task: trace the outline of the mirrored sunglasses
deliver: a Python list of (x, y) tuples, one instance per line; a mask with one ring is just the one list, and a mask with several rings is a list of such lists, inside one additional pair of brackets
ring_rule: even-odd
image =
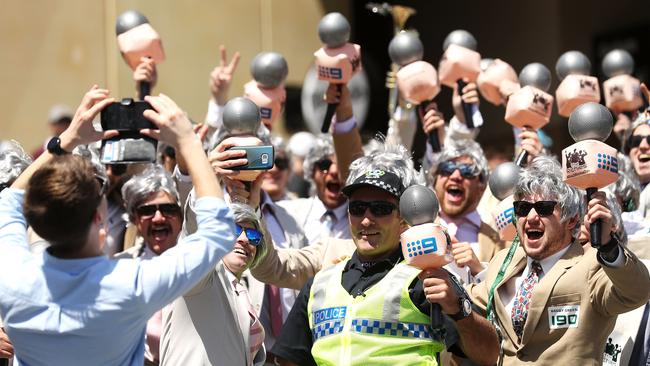
[(239, 237), (243, 231), (245, 234), (248, 240), (251, 245), (256, 246), (260, 245), (263, 238), (263, 234), (259, 231), (257, 229), (249, 228), (243, 228), (238, 224), (236, 224), (236, 230), (235, 232), (237, 237)]
[(476, 165), (467, 163), (457, 163), (453, 161), (447, 161), (442, 163), (438, 165), (437, 174), (445, 176), (451, 176), (458, 169), (463, 178), (467, 179), (471, 179), (476, 177), (481, 173)]

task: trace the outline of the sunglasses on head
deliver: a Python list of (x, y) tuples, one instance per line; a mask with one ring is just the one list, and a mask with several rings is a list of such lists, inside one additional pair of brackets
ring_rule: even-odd
[(354, 216), (359, 217), (363, 216), (369, 207), (371, 213), (375, 216), (384, 216), (389, 215), (398, 207), (394, 204), (389, 202), (383, 201), (374, 201), (370, 202), (362, 201), (350, 201), (348, 204), (348, 211), (350, 215)]
[(330, 159), (326, 158), (318, 160), (314, 163), (316, 168), (321, 171), (328, 171), (331, 166), (333, 163), (334, 162)]
[(174, 203), (165, 203), (163, 204), (154, 204), (144, 205), (140, 206), (135, 209), (136, 214), (142, 218), (149, 218), (154, 216), (158, 210), (163, 216), (168, 217), (175, 217), (180, 216), (181, 212), (181, 207)]
[(438, 165), (437, 173), (444, 176), (451, 176), (458, 169), (462, 177), (466, 179), (471, 179), (477, 177), (480, 173), (479, 169), (474, 164), (464, 163), (457, 163), (453, 161), (447, 161), (442, 163)]
[(278, 170), (282, 171), (286, 170), (289, 166), (289, 160), (286, 158), (278, 157), (276, 156), (274, 160), (274, 165)]
[(243, 228), (238, 224), (236, 224), (236, 230), (235, 232), (237, 237), (239, 237), (243, 231), (245, 234), (248, 240), (251, 245), (256, 246), (260, 245), (261, 242), (263, 238), (263, 234), (259, 231), (257, 229), (249, 228)]
[(629, 140), (628, 147), (630, 149), (634, 148), (639, 147), (644, 139), (649, 146), (650, 144), (650, 135), (632, 135)]
[(538, 201), (534, 203), (529, 202), (525, 201), (514, 201), (513, 204), (514, 208), (514, 212), (517, 217), (523, 217), (528, 215), (532, 208), (534, 208), (536, 212), (540, 217), (544, 217), (552, 215), (554, 211), (554, 209), (558, 202), (554, 201)]

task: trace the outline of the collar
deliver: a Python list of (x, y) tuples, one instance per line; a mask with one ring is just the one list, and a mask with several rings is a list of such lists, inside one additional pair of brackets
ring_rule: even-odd
[(144, 249), (140, 257), (140, 258), (145, 259), (151, 259), (158, 256), (158, 255), (151, 250), (146, 243), (142, 243), (144, 244)]
[(461, 224), (465, 222), (469, 223), (477, 228), (480, 228), (482, 221), (480, 215), (476, 209), (466, 214), (455, 218), (447, 216), (444, 212), (440, 211), (440, 217), (446, 224), (453, 223), (457, 225)]
[(331, 211), (334, 215), (337, 221), (337, 222), (343, 220), (347, 220), (347, 216), (348, 202), (347, 200), (339, 206), (333, 209), (328, 209), (318, 197), (319, 196), (314, 196), (314, 202), (315, 208), (317, 208), (321, 213), (319, 216), (319, 218), (323, 216), (327, 211)]
[(48, 250), (43, 250), (43, 262), (49, 267), (54, 268), (62, 272), (76, 275), (99, 263), (109, 261), (109, 259), (106, 255), (102, 255), (93, 257), (76, 259), (62, 259), (54, 256), (49, 253)]
[[(571, 247), (571, 243), (556, 253), (539, 261), (542, 268), (544, 274), (548, 274), (551, 269), (566, 253)], [(534, 259), (527, 256), (527, 268), (530, 268), (531, 264), (534, 260)]]
[(267, 209), (272, 212), (270, 213), (275, 213), (276, 205), (275, 203), (266, 192), (262, 191), (261, 196), (260, 209), (262, 210)]
[(387, 257), (376, 261), (371, 261), (365, 262), (361, 260), (356, 249), (355, 251), (345, 267), (344, 272), (351, 269), (358, 269), (363, 272), (368, 269), (378, 266), (385, 266), (391, 268), (403, 260), (401, 246), (398, 246), (396, 250)]
[(240, 282), (232, 272), (224, 265), (224, 270), (228, 282), (231, 286), (234, 292), (235, 290), (236, 292), (237, 287), (240, 283)]

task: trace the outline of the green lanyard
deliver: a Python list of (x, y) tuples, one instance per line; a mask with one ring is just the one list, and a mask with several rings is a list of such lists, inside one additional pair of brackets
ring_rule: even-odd
[(487, 312), (488, 320), (494, 323), (495, 315), (493, 303), (494, 301), (494, 292), (499, 283), (501, 282), (504, 276), (505, 272), (513, 257), (513, 256), (519, 245), (520, 240), (518, 234), (514, 239), (508, 252), (490, 289), (488, 296), (487, 308)]

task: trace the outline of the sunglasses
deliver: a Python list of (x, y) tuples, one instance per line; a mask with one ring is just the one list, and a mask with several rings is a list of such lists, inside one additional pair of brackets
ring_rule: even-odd
[(464, 163), (458, 163), (451, 161), (447, 161), (442, 163), (438, 165), (437, 174), (445, 176), (451, 176), (458, 169), (463, 178), (467, 179), (471, 179), (477, 177), (480, 173), (480, 172), (476, 165), (472, 164)]
[(260, 245), (263, 238), (263, 234), (259, 231), (257, 229), (249, 228), (243, 228), (238, 224), (236, 224), (236, 230), (235, 232), (237, 237), (239, 237), (243, 231), (245, 234), (250, 244), (254, 246), (258, 246)]
[(360, 217), (364, 215), (368, 207), (373, 216), (386, 216), (391, 214), (398, 207), (394, 204), (389, 202), (383, 201), (374, 201), (370, 202), (360, 201), (350, 201), (348, 205), (348, 210), (349, 214), (356, 217)]
[(318, 160), (314, 163), (318, 170), (323, 171), (328, 171), (331, 166), (333, 163), (334, 162), (330, 159), (326, 158)]
[(164, 216), (169, 218), (172, 217), (178, 217), (181, 213), (181, 209), (179, 205), (174, 203), (165, 203), (163, 204), (156, 204), (144, 205), (140, 206), (135, 209), (136, 214), (141, 218), (146, 219), (153, 217), (158, 210)]
[(289, 168), (289, 160), (286, 158), (276, 157), (274, 160), (274, 165), (278, 170), (283, 171)]
[(529, 202), (525, 201), (514, 201), (513, 204), (514, 208), (514, 212), (517, 217), (523, 217), (528, 215), (532, 208), (534, 208), (536, 212), (540, 217), (544, 217), (552, 215), (554, 211), (554, 209), (558, 202), (554, 201), (538, 201), (534, 203)]
[(120, 176), (124, 174), (125, 173), (127, 169), (127, 165), (125, 164), (106, 164), (106, 168), (110, 168), (111, 170), (112, 175), (116, 176)]
[(100, 189), (99, 196), (101, 197), (105, 195), (108, 191), (109, 185), (108, 180), (104, 177), (98, 174), (95, 174), (95, 178), (98, 182), (100, 185)]
[(650, 135), (632, 135), (629, 140), (628, 147), (630, 149), (634, 148), (639, 147), (643, 140), (645, 139), (646, 143), (650, 145)]

